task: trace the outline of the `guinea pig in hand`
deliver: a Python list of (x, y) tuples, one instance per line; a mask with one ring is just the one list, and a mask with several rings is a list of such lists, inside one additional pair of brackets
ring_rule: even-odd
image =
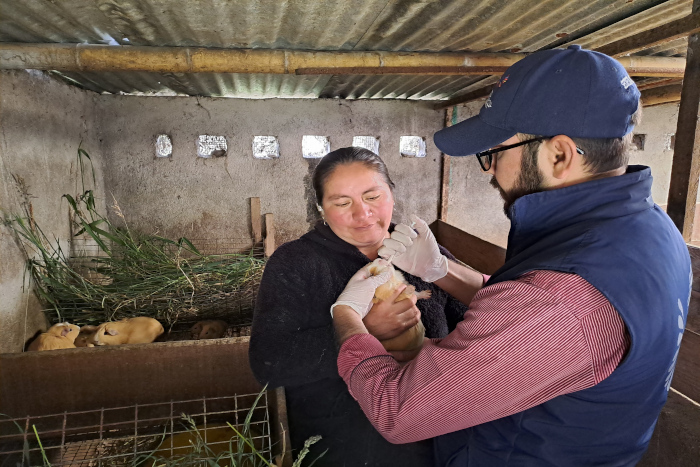
[(90, 325), (86, 325), (81, 327), (79, 333), (74, 342), (75, 347), (94, 347), (93, 340), (93, 336), (97, 330), (99, 326)]
[(224, 337), (228, 328), (228, 324), (222, 320), (203, 320), (205, 321), (200, 321), (191, 327), (191, 337), (196, 340), (201, 339), (215, 339)]
[[(395, 301), (396, 303), (415, 295), (419, 299), (425, 299), (430, 298), (432, 293), (428, 290), (416, 292), (414, 286), (408, 284), (401, 273), (390, 263), (386, 266), (372, 265), (369, 270), (372, 275), (378, 275), (388, 268), (392, 271), (392, 276), (387, 282), (376, 288), (372, 303), (378, 303), (392, 296), (400, 286), (406, 285), (407, 287), (398, 296)], [(387, 351), (408, 351), (417, 349), (421, 347), (424, 339), (425, 331), (423, 324), (420, 320), (416, 325), (393, 338), (380, 341)]]
[(96, 331), (92, 336), (92, 344), (96, 346), (147, 343), (151, 343), (165, 331), (160, 322), (155, 319), (148, 317), (134, 317), (115, 322), (108, 322), (100, 324)]
[(29, 351), (39, 351), (60, 349), (75, 348), (74, 342), (79, 333), (80, 327), (65, 322), (54, 325), (45, 332), (40, 334), (35, 340), (30, 343), (27, 349)]

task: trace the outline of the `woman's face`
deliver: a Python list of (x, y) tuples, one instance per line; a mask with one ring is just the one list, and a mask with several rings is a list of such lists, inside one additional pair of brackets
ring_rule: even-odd
[(391, 221), (394, 202), (391, 189), (378, 172), (360, 163), (353, 163), (338, 166), (325, 181), (323, 202), (324, 218), (328, 225), (338, 237), (355, 246), (363, 253), (372, 259), (376, 254), (384, 239), (388, 237), (388, 229)]

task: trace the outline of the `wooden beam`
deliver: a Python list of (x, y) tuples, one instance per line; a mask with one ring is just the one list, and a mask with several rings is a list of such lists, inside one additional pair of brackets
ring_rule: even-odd
[(679, 102), (681, 98), (682, 85), (678, 84), (674, 85), (654, 88), (649, 90), (646, 90), (641, 93), (642, 106), (650, 106), (674, 102)]
[[(451, 156), (442, 153), (441, 187), (440, 202), (438, 215), (438, 219), (444, 222), (447, 222), (449, 200), (449, 196), (451, 181)], [(446, 128), (452, 126), (457, 120), (458, 107), (454, 107), (445, 111), (445, 118), (444, 127)]]
[(262, 221), (261, 216), (260, 197), (250, 197), (251, 220), (251, 224), (253, 237), (254, 242), (256, 245), (262, 241)]
[(446, 248), (459, 260), (480, 272), (487, 274), (492, 274), (504, 264), (505, 260), (506, 250), (503, 248), (479, 238), (440, 220), (437, 220), (430, 225), (431, 230), (440, 244)]
[[(695, 207), (700, 176), (700, 126), (698, 122), (700, 115), (700, 48), (700, 34), (696, 33), (690, 36), (688, 41), (687, 64), (683, 84), (676, 134), (676, 138), (668, 200), (667, 212), (682, 234), (686, 242), (691, 241), (694, 219)], [(693, 9), (694, 14), (700, 11), (700, 0), (694, 0)]]
[(597, 49), (597, 51), (612, 56), (618, 56), (631, 53), (648, 48), (687, 36), (694, 33), (700, 32), (700, 12), (694, 12), (688, 16), (663, 25), (608, 44)]
[(649, 82), (642, 84), (637, 83), (637, 87), (640, 92), (646, 90), (655, 88), (677, 84), (682, 84), (682, 80), (671, 78), (669, 79), (664, 79), (656, 81)]
[(273, 213), (267, 213), (264, 216), (265, 228), (264, 251), (265, 257), (270, 257), (274, 252), (276, 248), (275, 241), (275, 231)]
[[(317, 74), (396, 74), (451, 75), (488, 74), (501, 75), (505, 69), (526, 56), (526, 54), (494, 53), (413, 53), (391, 52), (318, 52), (287, 50), (249, 49), (216, 49), (185, 47), (110, 46), (75, 44), (46, 44), (0, 43), (0, 69), (39, 69), (46, 70), (95, 72), (136, 71), (167, 73), (216, 73)], [(686, 60), (677, 57), (622, 57), (621, 61), (631, 76), (682, 77)]]

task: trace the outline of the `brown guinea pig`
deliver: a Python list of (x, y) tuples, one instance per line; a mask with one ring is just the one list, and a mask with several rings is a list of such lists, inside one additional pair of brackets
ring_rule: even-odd
[(191, 337), (196, 340), (201, 339), (215, 339), (223, 337), (226, 333), (228, 325), (225, 321), (219, 320), (203, 320), (205, 321), (200, 321), (191, 327)]
[(86, 325), (81, 327), (78, 335), (75, 340), (74, 345), (77, 347), (94, 347), (94, 344), (92, 343), (94, 334), (97, 330), (99, 326), (90, 325)]

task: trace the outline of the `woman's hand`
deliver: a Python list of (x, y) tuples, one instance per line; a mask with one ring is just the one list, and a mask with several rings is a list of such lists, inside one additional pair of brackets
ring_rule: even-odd
[(413, 295), (409, 298), (394, 303), (396, 299), (407, 286), (401, 286), (394, 293), (394, 294), (383, 301), (373, 305), (368, 314), (364, 317), (363, 322), (369, 333), (379, 340), (383, 340), (390, 339), (399, 335), (419, 322), (420, 318), (420, 312), (416, 306), (417, 297)]
[(366, 265), (351, 277), (345, 288), (337, 300), (331, 307), (330, 311), (332, 317), (334, 307), (341, 305), (347, 306), (351, 308), (363, 318), (367, 315), (372, 305), (372, 301), (376, 288), (388, 281), (391, 277), (391, 272), (388, 268), (378, 275), (373, 276), (370, 272), (370, 267), (375, 264), (383, 266), (387, 264), (385, 260), (381, 258), (377, 258), (373, 262)]

